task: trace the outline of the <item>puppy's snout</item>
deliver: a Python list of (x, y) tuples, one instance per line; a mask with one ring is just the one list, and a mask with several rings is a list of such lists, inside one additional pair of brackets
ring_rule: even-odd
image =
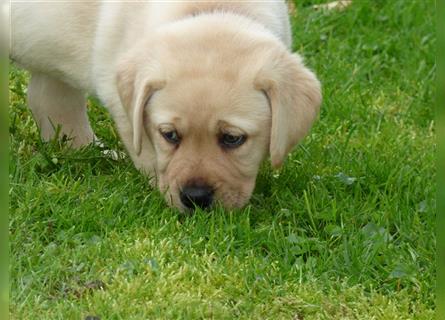
[(187, 185), (180, 191), (180, 197), (182, 204), (188, 208), (192, 209), (197, 206), (203, 209), (210, 207), (213, 201), (213, 190), (210, 186), (206, 185)]

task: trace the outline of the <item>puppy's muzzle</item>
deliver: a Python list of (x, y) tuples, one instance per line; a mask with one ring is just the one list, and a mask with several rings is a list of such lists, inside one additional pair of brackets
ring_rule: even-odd
[(196, 206), (203, 209), (210, 207), (213, 201), (213, 195), (214, 193), (213, 188), (205, 184), (199, 185), (193, 184), (184, 186), (180, 192), (180, 200), (184, 206), (190, 209), (194, 209)]

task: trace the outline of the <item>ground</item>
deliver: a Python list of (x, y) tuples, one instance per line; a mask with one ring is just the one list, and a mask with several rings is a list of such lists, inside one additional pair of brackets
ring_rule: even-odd
[[(324, 99), (320, 118), (309, 135), (293, 152), (281, 170), (273, 172), (268, 162), (262, 167), (252, 201), (244, 209), (229, 211), (222, 209), (185, 215), (167, 207), (159, 193), (150, 187), (147, 179), (135, 170), (128, 158), (114, 160), (103, 155), (100, 148), (91, 146), (79, 152), (55, 143), (40, 143), (36, 126), (26, 105), (26, 85), (29, 74), (10, 66), (10, 156), (9, 175), (10, 315), (11, 319), (288, 319), (433, 319), (435, 307), (435, 141), (434, 118), (435, 74), (435, 12), (433, 0), (356, 0), (344, 11), (315, 10), (311, 5), (324, 1), (298, 0), (292, 22), (295, 50), (304, 56), (323, 84)], [(89, 108), (95, 131), (108, 148), (122, 150), (110, 117), (97, 100), (90, 99)]]

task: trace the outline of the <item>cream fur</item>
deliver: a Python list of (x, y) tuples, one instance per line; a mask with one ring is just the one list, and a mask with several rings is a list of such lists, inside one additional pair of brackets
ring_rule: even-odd
[[(98, 96), (111, 113), (128, 152), (137, 168), (153, 177), (172, 205), (183, 208), (178, 195), (183, 185), (191, 181), (202, 180), (214, 187), (216, 199), (228, 207), (238, 207), (244, 205), (250, 197), (260, 163), (269, 152), (273, 166), (279, 166), (289, 151), (308, 131), (317, 114), (321, 99), (320, 85), (314, 74), (304, 66), (300, 57), (289, 53), (291, 38), (285, 1), (265, 2), (192, 2), (188, 1), (126, 2), (31, 2), (11, 3), (11, 58), (32, 72), (29, 94), (29, 104), (46, 140), (54, 134), (54, 125), (61, 125), (62, 133), (72, 137), (74, 148), (95, 140), (85, 112), (85, 93)], [(245, 144), (229, 152), (218, 146), (216, 136), (227, 131), (246, 134), (248, 138)], [(170, 125), (184, 137), (179, 148), (172, 148), (159, 133), (159, 127)]]

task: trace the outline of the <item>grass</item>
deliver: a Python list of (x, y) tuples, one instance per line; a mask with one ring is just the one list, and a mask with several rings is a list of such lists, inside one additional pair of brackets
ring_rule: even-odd
[[(218, 208), (185, 216), (167, 207), (161, 197), (134, 168), (127, 157), (116, 161), (104, 156), (97, 146), (74, 151), (55, 143), (40, 143), (36, 126), (26, 105), (26, 86), (28, 75), (13, 66), (10, 72), (10, 192), (10, 319), (112, 319), (420, 319), (433, 319), (435, 307), (435, 151), (434, 110), (435, 80), (435, 16), (433, 0), (356, 1), (344, 12), (313, 11), (310, 4), (322, 2), (303, 0), (297, 3), (297, 16), (293, 19), (294, 49), (304, 55), (323, 83), (324, 101), (320, 119), (304, 142), (294, 151), (280, 171), (272, 171), (267, 163), (260, 172), (256, 189), (249, 205), (241, 210), (228, 211)], [(89, 110), (96, 133), (109, 148), (122, 149), (108, 113), (92, 98)]]

